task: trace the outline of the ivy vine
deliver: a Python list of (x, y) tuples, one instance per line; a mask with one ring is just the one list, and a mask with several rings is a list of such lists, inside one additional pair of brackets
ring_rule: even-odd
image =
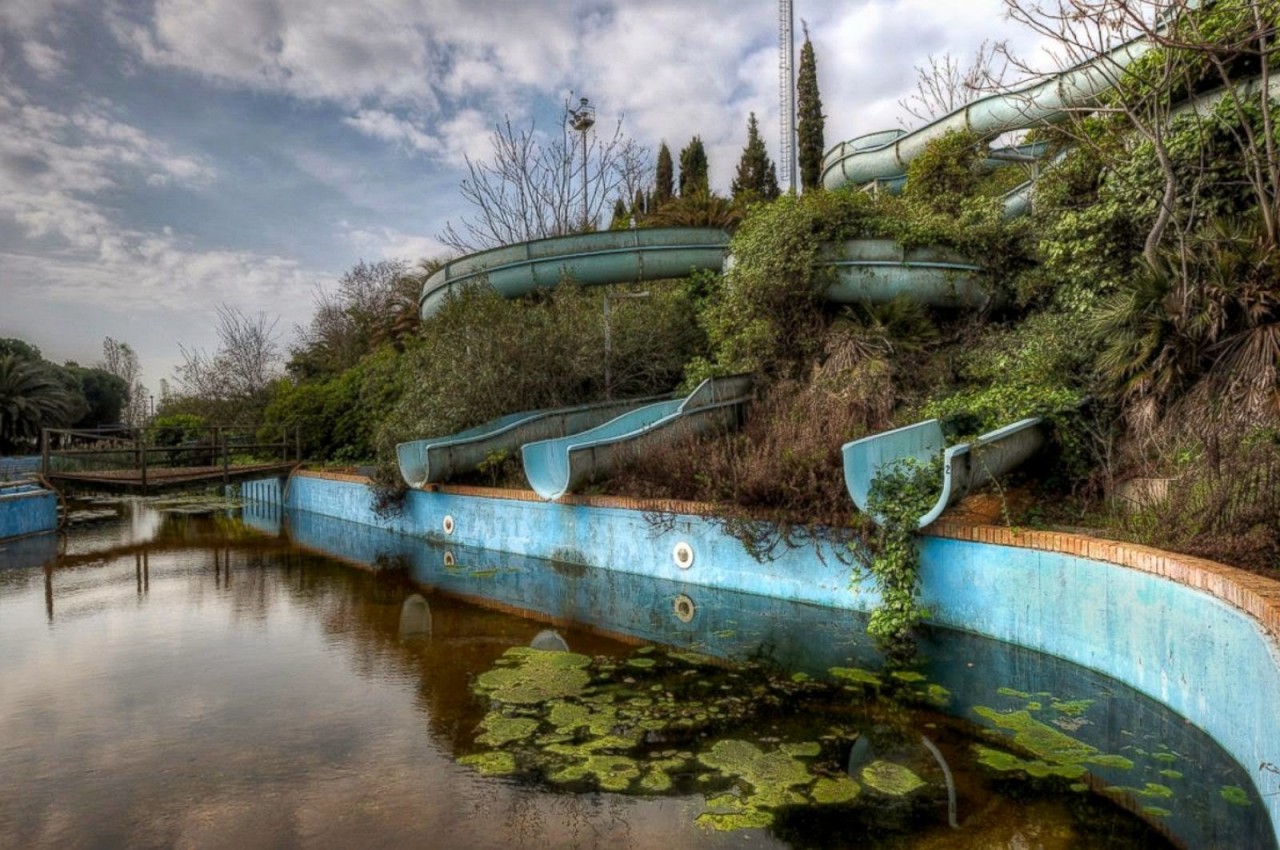
[(879, 519), (880, 528), (872, 543), (871, 573), (881, 594), (881, 605), (871, 612), (867, 632), (882, 647), (891, 653), (910, 644), (912, 631), (928, 613), (918, 603), (920, 557), (915, 541), (918, 519), (934, 505), (942, 478), (942, 457), (926, 462), (911, 458), (902, 458), (881, 467), (872, 480), (868, 496), (868, 511)]

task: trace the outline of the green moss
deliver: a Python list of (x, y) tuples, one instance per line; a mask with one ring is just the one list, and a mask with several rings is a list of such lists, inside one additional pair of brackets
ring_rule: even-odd
[(926, 681), (926, 677), (921, 673), (914, 671), (903, 671), (895, 671), (890, 674), (893, 678), (903, 682), (913, 683)]
[(872, 789), (888, 796), (905, 796), (926, 785), (914, 772), (904, 766), (881, 760), (877, 760), (863, 768), (860, 774), (863, 784)]
[(833, 805), (851, 802), (861, 793), (861, 788), (858, 783), (844, 775), (834, 778), (823, 777), (817, 780), (810, 793), (813, 802), (819, 805)]
[(1223, 786), (1219, 789), (1221, 798), (1230, 804), (1249, 807), (1252, 803), (1247, 792), (1242, 788), (1238, 786)]
[(1086, 699), (1071, 701), (1052, 701), (1050, 707), (1055, 711), (1070, 716), (1078, 716), (1083, 715), (1094, 702), (1094, 700)]
[(626, 663), (629, 667), (641, 669), (648, 669), (653, 667), (657, 664), (654, 659), (645, 657), (641, 657), (637, 658), (630, 658)]
[(1137, 792), (1140, 796), (1167, 799), (1172, 798), (1174, 793), (1172, 789), (1162, 784), (1147, 782), (1143, 788)]
[(1084, 783), (1077, 782), (1070, 784), (1069, 788), (1072, 792), (1081, 793), (1089, 792), (1089, 786)]
[(800, 742), (798, 743), (784, 743), (779, 746), (779, 750), (788, 755), (799, 758), (809, 758), (816, 757), (821, 751), (820, 745), (816, 742)]
[(1031, 698), (1032, 694), (1006, 687), (999, 687), (996, 692), (1000, 695), (1026, 700)]
[(1128, 770), (1134, 768), (1134, 763), (1129, 759), (1122, 756), (1111, 754), (1101, 755), (1092, 756), (1085, 760), (1088, 764), (1111, 768)]
[(517, 772), (517, 766), (514, 756), (509, 753), (500, 751), (491, 751), (464, 756), (458, 759), (459, 764), (473, 768), (483, 776), (500, 776), (511, 775)]
[(1178, 757), (1172, 753), (1168, 752), (1158, 752), (1151, 755), (1154, 760), (1164, 763), (1172, 763), (1176, 762)]
[(1167, 817), (1173, 813), (1168, 809), (1156, 806), (1146, 806), (1141, 809), (1143, 814), (1154, 817)]
[(773, 815), (769, 812), (754, 808), (748, 808), (741, 812), (723, 813), (704, 812), (696, 818), (695, 823), (702, 828), (719, 831), (734, 831), (748, 829), (765, 828), (773, 824)]
[(1171, 769), (1167, 769), (1159, 771), (1159, 775), (1168, 779), (1175, 780), (1183, 778), (1184, 774), (1179, 771)]

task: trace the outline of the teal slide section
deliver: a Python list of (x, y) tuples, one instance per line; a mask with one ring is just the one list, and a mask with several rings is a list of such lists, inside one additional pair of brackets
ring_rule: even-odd
[(402, 443), (397, 446), (397, 456), (402, 477), (412, 488), (447, 480), (451, 477), (473, 471), (485, 460), (500, 452), (515, 452), (523, 443), (557, 437), (591, 428), (608, 421), (626, 411), (654, 401), (656, 396), (640, 399), (614, 401), (555, 409), (543, 409), (510, 414), (471, 429), (445, 436)]
[(629, 230), (613, 230), (544, 239), (478, 252), (450, 262), (428, 277), (423, 286), (420, 302), (423, 317), (436, 313), (445, 298), (469, 285), (485, 283), (506, 298), (522, 297), (540, 288), (553, 287), (569, 276), (584, 286), (688, 277), (693, 269), (722, 271), (730, 236), (719, 228), (654, 228)]
[(970, 442), (947, 446), (940, 423), (934, 419), (849, 442), (842, 447), (844, 474), (847, 488), (858, 509), (879, 523), (883, 519), (868, 509), (868, 499), (872, 483), (882, 468), (909, 460), (925, 467), (942, 456), (942, 479), (940, 491), (934, 505), (918, 519), (917, 528), (924, 528), (935, 520), (949, 506), (980, 485), (1015, 468), (1036, 453), (1045, 444), (1046, 436), (1043, 423), (1039, 418), (1027, 418), (987, 433)]
[(749, 375), (706, 379), (686, 399), (661, 402), (641, 407), (595, 428), (565, 437), (526, 444), (522, 450), (525, 474), (531, 486), (544, 499), (553, 500), (664, 443), (668, 443), (682, 436), (736, 425), (750, 393), (753, 380)]
[(1090, 106), (1128, 66), (1152, 49), (1150, 41), (1140, 39), (1126, 42), (1103, 56), (1042, 80), (1037, 80), (1011, 92), (995, 94), (971, 102), (911, 132), (892, 130), (869, 134), (835, 145), (824, 157), (822, 182), (827, 189), (836, 189), (849, 184), (861, 186), (879, 180), (891, 180), (905, 174), (908, 164), (932, 142), (950, 132), (971, 132), (984, 139), (991, 139), (1003, 133), (1061, 119), (1067, 111)]

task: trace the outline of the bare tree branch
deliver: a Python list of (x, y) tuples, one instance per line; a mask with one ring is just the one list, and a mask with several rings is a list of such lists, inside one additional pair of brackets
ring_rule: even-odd
[(582, 136), (568, 128), (568, 104), (556, 135), (539, 134), (533, 122), (526, 128), (516, 129), (508, 117), (491, 134), (492, 157), (490, 161), (467, 159), (468, 175), (459, 186), (462, 197), (475, 212), (448, 224), (438, 239), (461, 253), (575, 232), (581, 228), (583, 205), (585, 200), (588, 221), (593, 228), (617, 197), (631, 198), (637, 190), (651, 185), (653, 168), (649, 150), (624, 134), (620, 118), (610, 137), (589, 133), (586, 154), (587, 181), (584, 200)]

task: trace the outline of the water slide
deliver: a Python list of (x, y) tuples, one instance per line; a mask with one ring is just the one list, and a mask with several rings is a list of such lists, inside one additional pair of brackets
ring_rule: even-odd
[(685, 435), (732, 427), (737, 424), (751, 390), (751, 375), (706, 379), (687, 398), (661, 402), (641, 407), (593, 429), (560, 438), (525, 444), (522, 451), (525, 474), (531, 486), (543, 499), (555, 499), (642, 455), (647, 451)]
[(1112, 81), (1135, 61), (1152, 49), (1151, 43), (1143, 38), (1125, 43), (1095, 59), (1007, 93), (994, 94), (971, 102), (913, 131), (890, 130), (869, 134), (833, 146), (824, 157), (822, 183), (829, 190), (850, 184), (861, 186), (877, 181), (892, 181), (905, 175), (909, 163), (923, 152), (929, 143), (951, 132), (970, 132), (983, 139), (991, 139), (1004, 133), (1059, 120), (1070, 110), (1088, 107), (1112, 86)]
[(542, 409), (509, 414), (471, 429), (445, 436), (397, 444), (397, 456), (402, 476), (409, 486), (418, 488), (475, 470), (486, 459), (503, 452), (515, 453), (524, 443), (559, 437), (595, 427), (639, 406), (654, 402), (656, 397), (614, 401), (554, 409)]
[(1040, 450), (1046, 440), (1045, 426), (1039, 417), (1021, 420), (987, 433), (970, 442), (947, 446), (940, 423), (934, 419), (849, 442), (842, 449), (846, 486), (858, 509), (879, 523), (883, 519), (869, 509), (868, 501), (872, 483), (882, 467), (896, 464), (908, 459), (920, 465), (927, 465), (942, 456), (942, 477), (940, 491), (932, 507), (917, 519), (917, 528), (924, 528), (938, 518), (944, 510), (975, 488), (1015, 468)]

